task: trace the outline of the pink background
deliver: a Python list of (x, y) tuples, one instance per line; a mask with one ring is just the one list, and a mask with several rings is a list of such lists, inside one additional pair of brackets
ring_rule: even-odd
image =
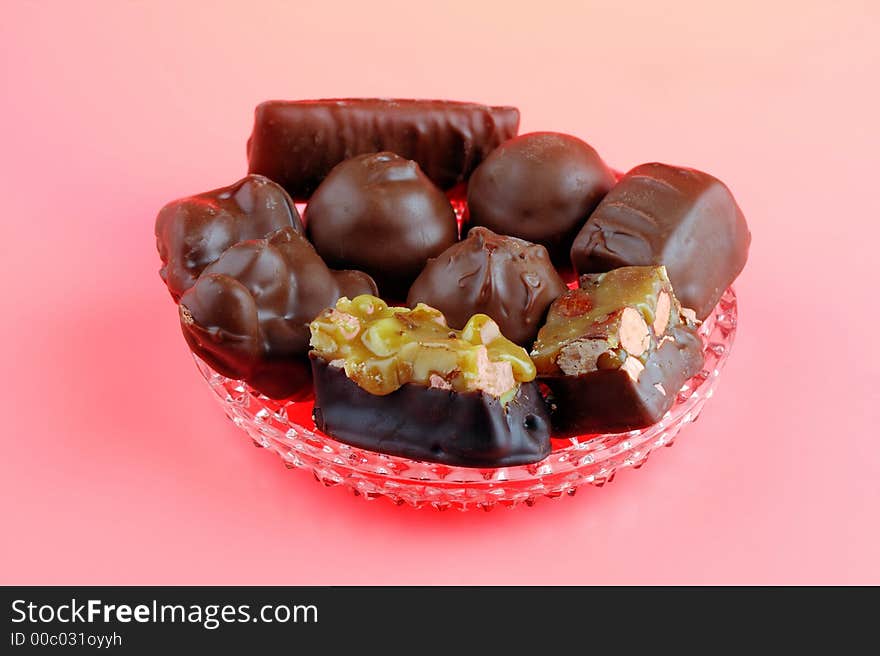
[[(877, 268), (880, 233), (880, 93), (878, 85), (880, 3), (872, 2), (741, 2), (723, 10), (708, 2), (481, 2), (466, 0), (429, 14), (423, 3), (323, 2), (218, 4), (123, 2), (6, 2), (0, 27), (2, 246), (2, 455), (0, 467), (0, 583), (149, 584), (588, 583), (880, 583), (880, 417)], [(167, 200), (230, 183), (242, 176), (254, 104), (264, 99), (342, 96), (444, 97), (519, 105), (525, 131), (548, 129), (579, 134), (619, 169), (654, 159), (708, 170), (731, 185), (754, 233), (750, 263), (738, 283), (742, 323), (733, 357), (700, 421), (640, 471), (626, 471), (605, 489), (584, 489), (575, 497), (489, 513), (436, 513), (360, 501), (340, 489), (325, 489), (304, 472), (284, 470), (276, 456), (256, 449), (223, 415), (191, 361), (158, 270), (152, 230), (155, 213)]]

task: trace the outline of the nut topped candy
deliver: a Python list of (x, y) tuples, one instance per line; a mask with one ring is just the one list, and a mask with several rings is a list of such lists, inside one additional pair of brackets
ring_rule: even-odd
[(576, 137), (552, 132), (538, 132), (518, 136), (504, 143), (491, 153), (472, 175), (468, 185), (468, 225), (487, 227), (498, 233), (516, 237), (545, 246), (556, 262), (567, 259), (572, 240), (593, 210), (614, 183), (614, 175), (592, 147)]
[(470, 230), (466, 239), (451, 246), (436, 258), (430, 260), (410, 289), (407, 302), (411, 307), (421, 302), (441, 310), (452, 328), (462, 328), (473, 314), (483, 313), (495, 320), (505, 336), (519, 345), (531, 346), (551, 302), (568, 289), (553, 266), (545, 248), (517, 238), (499, 235), (486, 228), (476, 227)]
[(182, 329), (192, 351), (222, 375), (247, 381), (254, 388), (272, 398), (292, 397), (308, 391), (310, 376), (307, 354), (310, 335), (309, 322), (324, 308), (335, 303), (340, 296), (375, 292), (377, 288), (370, 277), (358, 271), (330, 271), (305, 238), (289, 226), (273, 234), (269, 238), (241, 242), (227, 249), (217, 261), (206, 268), (196, 282), (180, 299), (179, 309)]
[(741, 272), (747, 259), (750, 235), (744, 216), (728, 188), (714, 177), (696, 170), (654, 163), (637, 166), (626, 174), (601, 202), (577, 236), (571, 249), (571, 261), (578, 273), (596, 273), (624, 266), (665, 265), (677, 295), (683, 305), (694, 310), (698, 318), (703, 319), (709, 315), (725, 290)]
[(161, 276), (175, 300), (194, 284), (196, 279), (205, 267), (216, 261), (225, 250), (239, 241), (263, 238), (280, 228), (289, 227), (303, 233), (299, 215), (291, 198), (279, 185), (260, 175), (249, 175), (232, 185), (174, 201), (162, 208), (157, 217), (155, 229), (159, 253), (162, 261)]
[(387, 395), (407, 383), (463, 392), (485, 391), (499, 397), (512, 394), (520, 383), (535, 379), (535, 368), (526, 351), (505, 338), (496, 323), (486, 315), (473, 315), (461, 331), (449, 328), (441, 311), (420, 303), (413, 309), (389, 306), (380, 299), (367, 294), (352, 299), (340, 298), (334, 308), (325, 309), (311, 323), (311, 344), (316, 354), (329, 361), (341, 360), (347, 376), (370, 394)]
[(349, 444), (394, 455), (460, 466), (504, 466), (536, 462), (549, 454), (549, 416), (534, 380), (535, 369), (526, 351), (504, 338), (495, 322), (485, 315), (474, 315), (460, 331), (448, 328), (441, 312), (420, 303), (413, 309), (387, 306), (380, 298), (364, 295), (351, 300), (343, 298), (320, 314), (311, 324), (312, 361), (315, 387), (315, 420), (318, 428)]
[(342, 162), (334, 168), (313, 195), (305, 211), (305, 220), (308, 234), (317, 251), (332, 268), (352, 267), (365, 271), (375, 279), (384, 297), (402, 298), (429, 258), (437, 256), (458, 240), (458, 229), (454, 211), (448, 199), (422, 172), (416, 163), (389, 152), (358, 156)]
[(681, 308), (663, 267), (625, 267), (602, 274), (582, 276), (579, 288), (566, 292), (551, 305), (546, 323), (541, 329), (531, 354), (541, 380), (552, 390), (554, 435), (560, 437), (589, 433), (618, 432), (645, 427), (657, 422), (673, 404), (676, 394), (687, 379), (699, 372), (702, 365), (702, 346), (691, 317)]

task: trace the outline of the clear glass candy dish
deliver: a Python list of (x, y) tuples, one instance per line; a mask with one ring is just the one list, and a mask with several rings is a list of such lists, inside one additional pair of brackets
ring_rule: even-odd
[(626, 433), (591, 435), (553, 441), (553, 452), (541, 462), (523, 466), (480, 469), (446, 466), (372, 452), (341, 443), (317, 430), (312, 419), (313, 401), (274, 401), (251, 389), (246, 383), (221, 376), (196, 357), (197, 365), (230, 419), (259, 446), (274, 450), (287, 467), (311, 470), (318, 481), (328, 486), (343, 485), (366, 500), (384, 497), (399, 505), (428, 506), (441, 510), (452, 508), (490, 510), (497, 506), (532, 505), (541, 497), (557, 498), (565, 494), (573, 496), (579, 487), (586, 484), (601, 486), (611, 481), (618, 469), (641, 466), (652, 452), (661, 446), (670, 446), (682, 428), (695, 420), (712, 394), (735, 337), (737, 314), (736, 295), (730, 287), (699, 330), (704, 346), (705, 367), (679, 390), (674, 406), (658, 423), (647, 428)]

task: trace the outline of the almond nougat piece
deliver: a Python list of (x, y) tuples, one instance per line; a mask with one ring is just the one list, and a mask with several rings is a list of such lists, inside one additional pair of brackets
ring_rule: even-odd
[(579, 287), (564, 294), (551, 305), (545, 325), (541, 328), (531, 354), (540, 380), (552, 390), (552, 416), (555, 438), (592, 433), (619, 432), (645, 427), (657, 422), (671, 407), (678, 391), (687, 379), (699, 372), (703, 362), (701, 341), (695, 330), (695, 321), (677, 300), (663, 266), (657, 267), (625, 267), (602, 274), (584, 275), (579, 279)]

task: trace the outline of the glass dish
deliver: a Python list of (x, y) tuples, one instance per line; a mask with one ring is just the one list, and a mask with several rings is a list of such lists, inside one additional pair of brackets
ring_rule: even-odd
[(230, 419), (259, 446), (274, 450), (287, 467), (310, 470), (318, 481), (327, 486), (343, 485), (365, 500), (385, 497), (394, 503), (422, 507), (490, 510), (497, 506), (532, 505), (541, 497), (556, 498), (566, 494), (572, 497), (583, 484), (601, 486), (612, 480), (617, 470), (628, 467), (639, 468), (656, 448), (672, 445), (681, 428), (696, 420), (706, 401), (711, 397), (734, 340), (737, 317), (736, 295), (730, 287), (699, 330), (704, 346), (705, 368), (682, 387), (671, 410), (656, 424), (644, 429), (624, 433), (592, 435), (553, 441), (553, 452), (540, 463), (512, 467), (477, 469), (434, 464), (368, 451), (341, 443), (317, 430), (312, 419), (313, 401), (274, 401), (251, 389), (246, 383), (221, 376), (196, 357), (197, 365)]

